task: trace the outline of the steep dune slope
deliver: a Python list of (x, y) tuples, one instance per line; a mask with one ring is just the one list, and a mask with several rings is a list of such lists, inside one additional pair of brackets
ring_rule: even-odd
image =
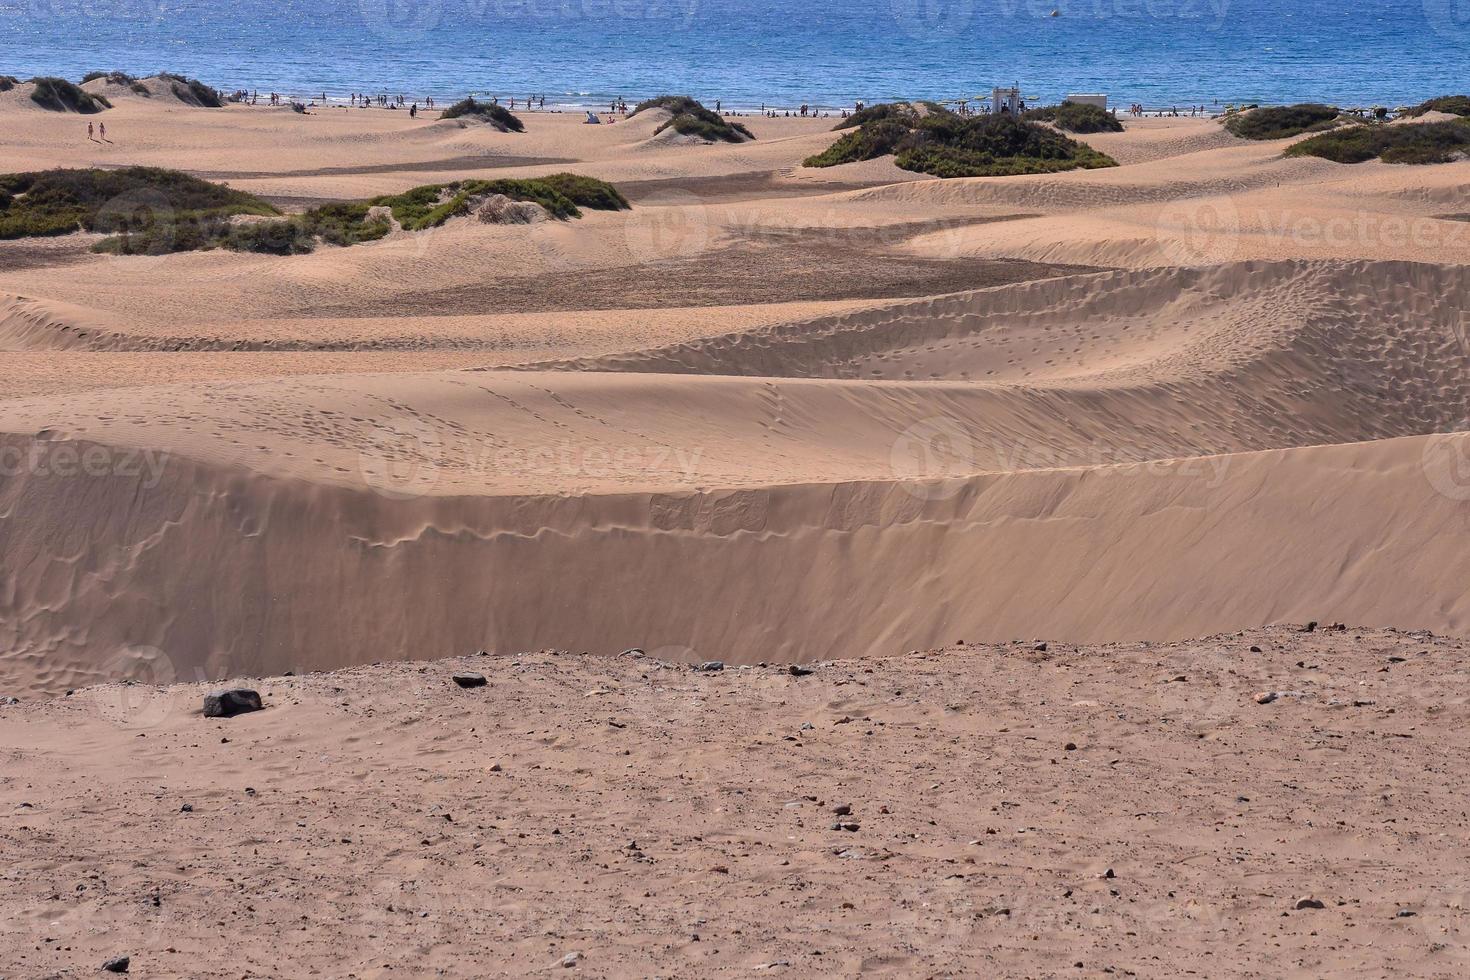
[[(0, 606), (10, 652), (0, 663), (0, 688), (22, 692), (51, 691), (113, 676), (164, 682), (490, 650), (514, 651), (552, 646), (608, 653), (638, 645), (672, 659), (789, 660), (892, 653), (961, 638), (1001, 640), (1034, 635), (1080, 641), (1180, 637), (1282, 620), (1333, 619), (1464, 632), (1470, 628), (1470, 599), (1466, 595), (1470, 437), (1460, 435), (1127, 466), (1026, 472), (927, 484), (855, 483), (666, 494), (390, 498), (360, 490), (272, 478), (181, 459), (82, 481), (39, 469), (0, 488), (0, 520)], [(8, 439), (5, 452), (31, 452), (28, 440)], [(41, 458), (56, 460), (69, 444), (52, 443)]]

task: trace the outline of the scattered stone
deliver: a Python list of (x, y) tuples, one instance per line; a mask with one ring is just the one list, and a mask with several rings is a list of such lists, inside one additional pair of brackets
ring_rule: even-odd
[(845, 816), (852, 813), (852, 808), (851, 804), (840, 804), (833, 806), (832, 811), (836, 816)]
[(700, 664), (696, 669), (701, 672), (718, 672), (725, 670), (725, 664), (721, 661), (716, 660)]
[(1102, 876), (1105, 879), (1115, 879), (1116, 875), (1114, 869), (1108, 868)]
[(12, 706), (20, 704), (21, 702), (19, 698), (11, 696), (4, 697), (0, 697), (0, 706)]
[(1310, 896), (1306, 896), (1297, 899), (1294, 905), (1295, 910), (1318, 909), (1325, 909), (1325, 903), (1320, 900)]
[(1318, 621), (1311, 621), (1301, 628), (1300, 632), (1308, 633), (1315, 632), (1318, 626)]
[(203, 712), (204, 717), (222, 717), (226, 718), (245, 713), (261, 710), (263, 706), (258, 692), (250, 689), (239, 688), (218, 691), (208, 694), (204, 697)]
[(1413, 917), (1417, 915), (1416, 911), (1409, 909), (1399, 909), (1395, 914), (1395, 918), (1404, 918)]
[(1279, 692), (1271, 691), (1257, 693), (1254, 697), (1255, 703), (1263, 705), (1271, 703), (1279, 699)]
[(584, 958), (582, 952), (572, 952), (563, 957), (560, 964), (565, 968), (571, 968), (576, 966)]
[(811, 731), (815, 730), (815, 726), (809, 722), (803, 722), (799, 729), (802, 731)]
[(813, 673), (811, 669), (795, 664), (791, 664), (788, 668), (788, 672), (791, 676), (798, 677), (807, 676)]
[(181, 806), (180, 811), (182, 813), (189, 813), (193, 812), (193, 808), (192, 804), (186, 803)]
[(502, 772), (502, 765), (499, 763), (493, 763), (489, 768), (489, 772)]
[(1077, 749), (1077, 745), (1073, 742), (1069, 742), (1065, 744), (1064, 749), (1066, 751), (1074, 751)]
[(1048, 648), (1048, 644), (1045, 642), (1039, 642), (1034, 645), (1033, 650), (1035, 652), (1047, 652)]
[(1248, 649), (1252, 653), (1259, 653), (1263, 652), (1261, 647), (1257, 645), (1253, 645)]
[(640, 648), (631, 648), (623, 651), (622, 656), (636, 658), (640, 658), (645, 656), (645, 651)]
[(857, 832), (860, 828), (860, 824), (855, 821), (848, 820), (835, 822), (831, 826), (831, 830), (838, 830), (850, 832)]
[(476, 673), (457, 673), (452, 676), (452, 681), (461, 688), (466, 689), (482, 687), (486, 686), (488, 682), (484, 675)]
[(107, 972), (118, 973), (128, 973), (130, 968), (130, 956), (121, 956), (107, 960), (103, 965), (102, 969)]

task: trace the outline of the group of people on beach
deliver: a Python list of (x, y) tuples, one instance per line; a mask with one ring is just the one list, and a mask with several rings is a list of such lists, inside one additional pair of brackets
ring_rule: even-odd
[(1211, 114), (1205, 105), (1189, 106), (1182, 110), (1175, 106), (1170, 109), (1147, 110), (1140, 102), (1129, 105), (1128, 114), (1135, 117), (1144, 117), (1151, 114), (1157, 117), (1180, 117), (1184, 116), (1193, 117), (1206, 116)]

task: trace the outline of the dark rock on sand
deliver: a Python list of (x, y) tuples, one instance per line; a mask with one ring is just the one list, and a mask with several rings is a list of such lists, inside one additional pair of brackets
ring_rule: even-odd
[(239, 688), (218, 691), (205, 695), (203, 710), (204, 717), (232, 717), (239, 714), (262, 710), (262, 703), (259, 693), (250, 689)]
[(121, 956), (106, 961), (101, 968), (105, 971), (115, 973), (125, 973), (129, 972), (130, 966), (130, 956)]
[(488, 682), (484, 675), (476, 673), (457, 673), (452, 675), (453, 682), (462, 688), (468, 689), (486, 686)]

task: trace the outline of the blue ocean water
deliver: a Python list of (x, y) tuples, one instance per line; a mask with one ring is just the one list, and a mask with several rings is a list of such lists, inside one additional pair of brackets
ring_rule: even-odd
[(1027, 97), (1050, 101), (1067, 92), (1107, 92), (1116, 104), (1169, 105), (1320, 100), (1346, 105), (1395, 105), (1470, 88), (1470, 0), (782, 0), (234, 0), (0, 0), (0, 74), (78, 76), (91, 69), (184, 72), (219, 88), (340, 96), (352, 91), (449, 96), (546, 94), (548, 102), (585, 105), (675, 91), (734, 106), (849, 105), (856, 100), (971, 97), (1018, 81)]

